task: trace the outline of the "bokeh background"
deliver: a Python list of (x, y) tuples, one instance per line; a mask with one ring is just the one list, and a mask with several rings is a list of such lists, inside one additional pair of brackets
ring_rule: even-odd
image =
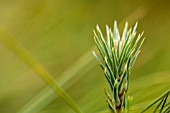
[[(141, 52), (133, 69), (130, 77), (131, 81), (130, 85), (129, 94), (134, 97), (132, 108), (132, 112), (137, 112), (137, 113), (170, 87), (170, 6), (170, 0), (0, 0), (0, 28), (2, 28), (18, 41), (33, 57), (37, 59), (40, 64), (46, 68), (57, 81), (60, 86), (66, 90), (84, 113), (103, 113), (107, 110), (106, 101), (106, 97), (104, 93), (104, 88), (108, 89), (108, 85), (104, 77), (102, 70), (92, 55), (92, 50), (96, 50), (93, 38), (93, 30), (98, 23), (105, 34), (105, 25), (113, 26), (114, 20), (118, 21), (120, 32), (122, 32), (125, 22), (128, 21), (130, 26), (134, 25), (137, 20), (139, 22), (138, 31), (140, 32), (145, 31), (145, 35), (146, 39)], [(36, 74), (9, 49), (0, 42), (0, 113), (73, 113), (74, 111), (60, 98), (52, 91), (47, 86)]]

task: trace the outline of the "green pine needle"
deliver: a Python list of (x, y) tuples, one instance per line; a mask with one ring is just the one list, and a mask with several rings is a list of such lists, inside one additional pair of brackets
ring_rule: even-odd
[(146, 108), (140, 113), (142, 113), (146, 112), (148, 110), (152, 107), (154, 107), (158, 102), (158, 104), (154, 110), (153, 112), (156, 113), (156, 112), (163, 113), (169, 113), (170, 111), (170, 102), (168, 102), (168, 100), (170, 93), (170, 89), (169, 89), (163, 94), (161, 95), (163, 96), (161, 96), (153, 102)]

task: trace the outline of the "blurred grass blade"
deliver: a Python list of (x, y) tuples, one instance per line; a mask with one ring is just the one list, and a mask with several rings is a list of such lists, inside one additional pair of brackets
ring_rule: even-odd
[(59, 87), (55, 80), (45, 68), (40, 64), (38, 62), (22, 45), (4, 30), (2, 29), (0, 29), (0, 42), (3, 44), (11, 51), (22, 61), (34, 71), (49, 87), (65, 101), (76, 113), (81, 113), (80, 109), (77, 106), (72, 99), (63, 89)]
[[(81, 57), (71, 66), (55, 79), (57, 80), (59, 85), (64, 87), (64, 89), (68, 89), (69, 88), (81, 78), (91, 69), (96, 65), (92, 62), (91, 62), (93, 58), (91, 54), (92, 49), (87, 53)], [(57, 95), (53, 92), (47, 87), (46, 87), (33, 98), (18, 111), (18, 113), (36, 113), (38, 112), (50, 103), (57, 98), (58, 98), (58, 95)], [(79, 72), (81, 69), (81, 74), (79, 74)], [(87, 60), (86, 61), (86, 62), (83, 61)]]

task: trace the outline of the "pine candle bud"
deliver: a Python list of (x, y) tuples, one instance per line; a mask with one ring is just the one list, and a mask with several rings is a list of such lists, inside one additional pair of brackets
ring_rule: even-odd
[[(117, 48), (118, 46), (119, 41), (116, 39), (114, 41), (114, 47)], [(123, 41), (120, 41), (120, 49), (122, 47)]]

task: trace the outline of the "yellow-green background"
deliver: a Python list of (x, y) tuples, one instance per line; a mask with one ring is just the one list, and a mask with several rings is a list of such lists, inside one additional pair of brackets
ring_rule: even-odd
[[(104, 93), (104, 88), (108, 89), (107, 81), (105, 79), (102, 70), (95, 60), (92, 55), (92, 50), (95, 50), (94, 45), (92, 28), (93, 30), (98, 23), (105, 34), (105, 25), (113, 26), (114, 20), (118, 21), (120, 31), (121, 33), (125, 22), (128, 21), (130, 27), (137, 21), (139, 22), (138, 31), (141, 32), (144, 30), (146, 39), (141, 52), (133, 69), (130, 77), (131, 81), (130, 85), (129, 94), (134, 97), (133, 104), (131, 112), (138, 112), (146, 106), (157, 97), (169, 88), (170, 84), (170, 6), (170, 0), (0, 0), (0, 28), (4, 29), (24, 46), (26, 50), (32, 54), (51, 74), (55, 79), (56, 77), (59, 85), (66, 90), (84, 113), (104, 113), (107, 109), (106, 102), (106, 97)], [(0, 42), (0, 113), (73, 113), (73, 109), (72, 111), (65, 102), (49, 89), (43, 90), (47, 85), (24, 63), (14, 54), (2, 44)]]

